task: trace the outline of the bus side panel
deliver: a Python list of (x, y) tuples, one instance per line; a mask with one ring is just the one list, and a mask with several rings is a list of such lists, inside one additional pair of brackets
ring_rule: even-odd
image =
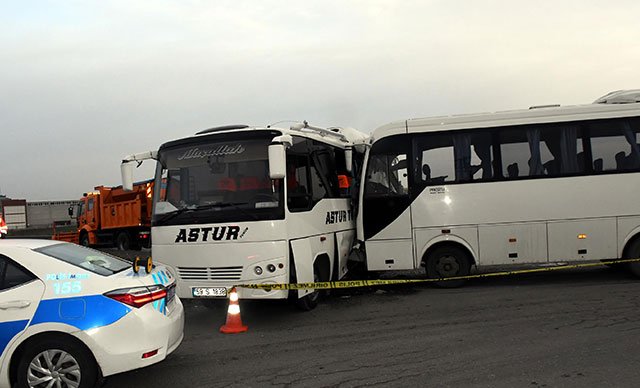
[(595, 260), (611, 258), (617, 258), (617, 253), (616, 218), (603, 218), (597, 219), (548, 222), (549, 254), (550, 261), (558, 260), (565, 261)]
[[(312, 248), (309, 239), (303, 239), (294, 240), (290, 241), (296, 273), (296, 282), (299, 283), (313, 282), (313, 259)], [(298, 297), (302, 297), (314, 291), (312, 290), (298, 290)]]
[(397, 270), (409, 270), (414, 269), (413, 245), (411, 239), (394, 239), (392, 240), (370, 240), (366, 242), (367, 264), (367, 270), (372, 271)]
[[(328, 281), (331, 279), (331, 272), (333, 268), (335, 240), (333, 232), (320, 236), (315, 236), (291, 241), (291, 247), (295, 264), (297, 283), (314, 282), (314, 265), (321, 256), (326, 256), (329, 260), (327, 269), (329, 278), (321, 280)], [(298, 290), (298, 297), (302, 297), (314, 291), (312, 290)]]
[(617, 250), (618, 254), (617, 257), (622, 257), (624, 248), (630, 240), (640, 233), (640, 217), (635, 216), (633, 217), (618, 217), (617, 222), (618, 237), (617, 235), (618, 243)]
[(481, 247), (480, 254), (479, 265), (499, 265), (509, 263), (513, 264), (520, 263), (534, 263), (547, 262), (547, 226), (545, 222), (534, 222), (530, 223), (493, 225), (483, 225), (479, 226), (479, 242)]

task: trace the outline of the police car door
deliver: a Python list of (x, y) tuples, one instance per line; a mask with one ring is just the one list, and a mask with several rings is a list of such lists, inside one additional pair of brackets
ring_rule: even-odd
[(0, 364), (1, 364), (7, 349), (19, 336), (26, 328), (29, 322), (33, 316), (43, 294), (44, 288), (43, 282), (13, 260), (6, 256), (0, 254)]

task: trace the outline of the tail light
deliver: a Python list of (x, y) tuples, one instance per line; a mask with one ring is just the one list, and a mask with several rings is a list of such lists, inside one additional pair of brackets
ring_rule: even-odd
[(167, 295), (167, 291), (165, 287), (161, 285), (151, 285), (153, 286), (143, 287), (127, 288), (115, 290), (104, 294), (106, 296), (113, 299), (133, 307), (139, 308), (151, 302), (165, 298)]

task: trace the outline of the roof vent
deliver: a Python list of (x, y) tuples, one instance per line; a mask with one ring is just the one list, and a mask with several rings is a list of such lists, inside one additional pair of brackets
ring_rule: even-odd
[(227, 125), (225, 126), (221, 126), (208, 129), (197, 132), (196, 135), (204, 134), (222, 131), (230, 130), (245, 129), (250, 127), (247, 125)]
[(619, 104), (636, 103), (640, 102), (640, 89), (633, 89), (629, 90), (620, 90), (609, 93), (601, 97), (594, 102), (594, 104)]

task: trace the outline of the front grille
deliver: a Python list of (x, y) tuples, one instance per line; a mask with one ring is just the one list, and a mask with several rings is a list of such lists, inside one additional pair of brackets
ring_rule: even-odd
[(231, 267), (178, 267), (178, 273), (181, 279), (186, 280), (218, 280), (222, 281), (229, 280), (238, 280), (241, 278), (243, 267), (241, 266), (235, 266)]

